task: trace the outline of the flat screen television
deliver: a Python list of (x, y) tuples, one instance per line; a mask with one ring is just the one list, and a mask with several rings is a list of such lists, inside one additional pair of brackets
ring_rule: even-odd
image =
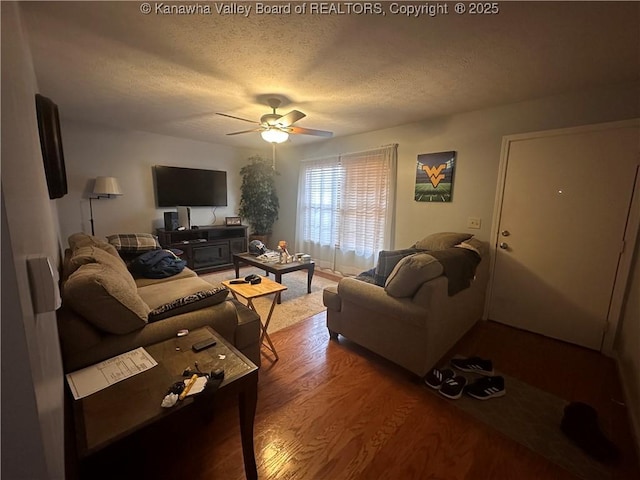
[(227, 176), (225, 171), (165, 166), (157, 165), (153, 167), (157, 207), (170, 207), (185, 206), (196, 207), (227, 206)]

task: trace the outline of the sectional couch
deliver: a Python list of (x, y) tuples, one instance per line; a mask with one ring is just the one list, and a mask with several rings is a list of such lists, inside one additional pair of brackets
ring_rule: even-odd
[(377, 268), (356, 278), (344, 278), (335, 286), (326, 288), (323, 293), (324, 304), (327, 308), (327, 325), (331, 338), (337, 340), (341, 335), (418, 375), (422, 378), (438, 361), (482, 316), (488, 277), (488, 244), (463, 233), (445, 232), (429, 236), (407, 249), (380, 253)]
[(113, 244), (79, 232), (71, 236), (63, 265), (61, 287), (63, 306), (58, 312), (58, 328), (65, 372), (73, 371), (139, 347), (159, 342), (176, 336), (178, 331), (184, 329), (192, 330), (204, 326), (211, 326), (256, 364), (260, 366), (260, 323), (258, 315), (238, 302), (227, 298), (228, 291), (223, 286), (215, 286), (201, 279), (187, 267), (179, 274), (162, 279), (134, 278)]

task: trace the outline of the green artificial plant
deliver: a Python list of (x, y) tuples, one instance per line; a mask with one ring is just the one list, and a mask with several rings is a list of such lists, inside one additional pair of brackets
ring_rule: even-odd
[(239, 209), (239, 215), (248, 221), (251, 226), (253, 235), (269, 235), (272, 231), (272, 226), (278, 218), (279, 202), (275, 186), (275, 178), (276, 172), (266, 160), (259, 156), (253, 156), (248, 159), (248, 163), (239, 171), (242, 177), (241, 194)]

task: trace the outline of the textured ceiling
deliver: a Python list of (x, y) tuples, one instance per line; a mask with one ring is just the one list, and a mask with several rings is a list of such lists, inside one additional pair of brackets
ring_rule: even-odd
[[(64, 118), (236, 146), (264, 147), (258, 133), (230, 136), (224, 134), (253, 127), (248, 123), (215, 115), (215, 111), (256, 120), (269, 110), (264, 99), (275, 93), (285, 100), (279, 114), (295, 108), (308, 114), (297, 126), (334, 131), (335, 137), (384, 128), (434, 117), (608, 84), (632, 82), (640, 80), (640, 2), (500, 2), (498, 15), (456, 15), (450, 2), (448, 15), (410, 17), (392, 12), (390, 2), (381, 2), (384, 14), (257, 15), (254, 2), (203, 2), (186, 4), (211, 7), (211, 15), (141, 14), (141, 2), (22, 2), (20, 6), (31, 49), (40, 92), (56, 101)], [(217, 14), (216, 6), (253, 6), (250, 16)], [(304, 135), (291, 136), (293, 144), (322, 140)], [(292, 2), (309, 8), (315, 2)], [(153, 10), (161, 2), (149, 2)]]

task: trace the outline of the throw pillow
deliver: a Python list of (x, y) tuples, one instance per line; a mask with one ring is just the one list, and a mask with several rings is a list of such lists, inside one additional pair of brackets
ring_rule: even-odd
[(149, 313), (149, 321), (153, 322), (161, 319), (218, 304), (224, 301), (228, 294), (228, 289), (222, 285), (209, 290), (200, 291), (174, 300), (156, 308)]
[(74, 249), (69, 260), (70, 266), (70, 274), (83, 265), (94, 263), (101, 263), (112, 267), (117, 271), (133, 280), (123, 260), (118, 256), (113, 256), (97, 246), (87, 246)]
[(102, 240), (97, 237), (88, 235), (82, 232), (78, 232), (69, 236), (68, 241), (71, 250), (74, 251), (79, 248), (90, 246), (98, 248), (118, 258), (119, 256), (117, 251), (114, 246)]
[(80, 267), (68, 278), (63, 288), (63, 299), (66, 304), (100, 330), (114, 334), (126, 334), (141, 328), (146, 325), (150, 309), (138, 294), (134, 283), (133, 287), (124, 277), (111, 266), (98, 263), (90, 263)]
[(393, 270), (397, 263), (403, 258), (409, 255), (416, 253), (416, 249), (414, 248), (389, 251), (380, 251), (378, 258), (378, 262), (376, 267), (374, 276), (375, 284), (382, 287), (385, 285), (387, 278)]
[(470, 239), (473, 235), (465, 233), (442, 232), (429, 235), (416, 243), (414, 247), (419, 250), (442, 250), (453, 247), (458, 244), (466, 240)]
[(411, 297), (416, 293), (423, 283), (438, 277), (443, 273), (443, 265), (431, 255), (424, 253), (416, 253), (400, 260), (392, 272), (389, 276), (385, 286), (385, 290), (390, 296), (397, 297)]
[(119, 251), (128, 252), (142, 252), (161, 248), (158, 239), (155, 235), (143, 233), (137, 233), (133, 234), (116, 234), (107, 236), (107, 241)]

